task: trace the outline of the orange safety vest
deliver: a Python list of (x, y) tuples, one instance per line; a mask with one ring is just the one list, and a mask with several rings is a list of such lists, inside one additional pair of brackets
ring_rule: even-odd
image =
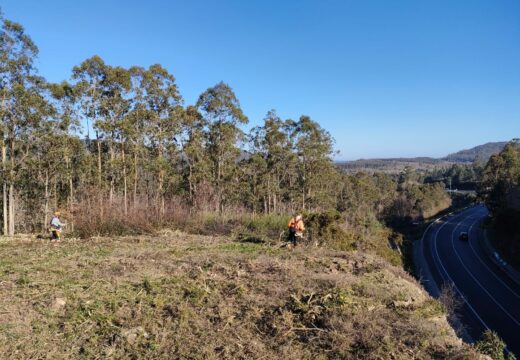
[(289, 221), (288, 226), (288, 227), (296, 232), (300, 233), (304, 231), (305, 229), (303, 221), (301, 219), (297, 221), (295, 220), (297, 219), (293, 218)]

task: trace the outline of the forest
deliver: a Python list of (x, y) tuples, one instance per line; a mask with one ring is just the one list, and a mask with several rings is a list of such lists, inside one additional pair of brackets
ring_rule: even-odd
[(50, 84), (37, 74), (34, 64), (38, 49), (20, 25), (3, 18), (1, 37), (1, 67), (2, 169), (4, 233), (12, 235), (16, 231), (34, 231), (47, 223), (49, 210), (62, 208), (74, 219), (78, 211), (87, 207), (103, 217), (117, 209), (127, 216), (135, 212), (146, 213), (162, 222), (173, 211), (183, 209), (224, 212), (231, 211), (273, 212), (292, 211), (297, 208), (314, 209), (331, 204), (329, 181), (324, 181), (327, 173), (334, 170), (330, 156), (332, 152), (332, 137), (312, 119), (304, 115), (297, 121), (281, 120), (273, 110), (267, 114), (264, 125), (253, 129), (246, 135), (240, 127), (248, 122), (232, 89), (222, 81), (201, 94), (196, 104), (184, 107), (174, 76), (158, 64), (145, 68), (136, 66), (128, 69), (108, 65), (98, 56), (91, 57), (72, 69), (71, 78), (59, 84)]
[[(262, 233), (259, 221), (268, 229), (283, 230), (287, 215), (302, 211), (319, 227), (339, 224), (348, 244), (342, 243), (340, 247), (358, 246), (374, 238), (386, 248), (389, 235), (386, 225), (428, 217), (449, 206), (451, 201), (440, 181), (425, 185), (411, 170), (398, 175), (356, 173), (348, 174), (333, 164), (334, 139), (318, 122), (304, 114), (296, 120), (280, 118), (274, 109), (268, 111), (261, 125), (245, 130), (248, 123), (237, 96), (228, 84), (220, 82), (202, 93), (195, 104), (185, 105), (173, 74), (159, 64), (126, 68), (106, 64), (100, 56), (94, 56), (73, 67), (69, 78), (60, 83), (49, 83), (38, 73), (35, 63), (39, 50), (21, 25), (2, 17), (0, 40), (0, 98), (2, 164), (1, 169), (3, 234), (11, 236), (17, 233), (33, 233), (45, 231), (53, 211), (59, 209), (67, 222), (69, 232), (82, 237), (101, 235), (150, 232), (163, 226), (175, 226), (203, 233), (208, 225), (213, 232), (226, 231), (245, 218), (257, 220), (247, 224), (249, 229)], [(309, 233), (322, 236), (328, 232), (310, 227)]]

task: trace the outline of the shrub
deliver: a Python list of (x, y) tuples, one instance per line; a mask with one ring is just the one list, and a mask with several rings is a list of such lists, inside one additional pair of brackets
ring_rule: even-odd
[(354, 247), (355, 238), (345, 231), (344, 224), (344, 220), (341, 214), (336, 211), (328, 211), (324, 212), (306, 214), (304, 217), (308, 240), (309, 242), (319, 244), (338, 249), (345, 250), (352, 250)]
[(490, 356), (494, 360), (505, 360), (503, 359), (512, 360), (516, 358), (512, 353), (508, 354), (507, 358), (504, 357), (506, 346), (502, 339), (493, 331), (487, 329), (483, 334), (481, 339), (476, 345), (478, 351), (483, 354)]

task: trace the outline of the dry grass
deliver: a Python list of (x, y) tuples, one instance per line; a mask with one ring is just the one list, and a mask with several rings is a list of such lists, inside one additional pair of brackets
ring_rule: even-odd
[(7, 358), (128, 358), (139, 359), (162, 358), (209, 359), (235, 358), (292, 359), (410, 359), (477, 358), (475, 351), (459, 341), (447, 323), (443, 307), (427, 296), (415, 281), (403, 271), (371, 255), (303, 247), (290, 252), (283, 248), (259, 244), (233, 242), (224, 237), (197, 236), (174, 232), (164, 232), (159, 235), (65, 241), (56, 246), (35, 239), (0, 240), (0, 353)]

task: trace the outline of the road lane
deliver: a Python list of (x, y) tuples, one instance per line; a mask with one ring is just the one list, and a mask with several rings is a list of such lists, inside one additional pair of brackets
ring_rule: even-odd
[[(478, 237), (483, 235), (479, 224), (487, 214), (487, 210), (482, 206), (477, 206), (448, 217), (431, 227), (425, 237), (424, 256), (429, 265), (434, 280), (440, 288), (453, 282), (455, 291), (463, 298), (464, 302), (459, 312), (460, 318), (466, 329), (474, 339), (478, 339), (484, 330), (489, 328), (497, 332), (506, 342), (511, 351), (520, 354), (520, 287), (490, 261), (479, 246)], [(462, 241), (458, 239), (460, 231), (467, 231), (469, 235), (469, 241)]]
[[(519, 301), (518, 293), (520, 290), (515, 291), (512, 287), (507, 285), (500, 277), (480, 262), (478, 257), (472, 252), (468, 242), (458, 240), (458, 234), (456, 230), (451, 240), (453, 250), (463, 268), (482, 290), (505, 312), (513, 319), (517, 326), (520, 326), (520, 307), (518, 307)], [(467, 231), (475, 239), (478, 235), (478, 225), (474, 226), (482, 220), (482, 215), (469, 223), (465, 221), (460, 224), (460, 229)]]

